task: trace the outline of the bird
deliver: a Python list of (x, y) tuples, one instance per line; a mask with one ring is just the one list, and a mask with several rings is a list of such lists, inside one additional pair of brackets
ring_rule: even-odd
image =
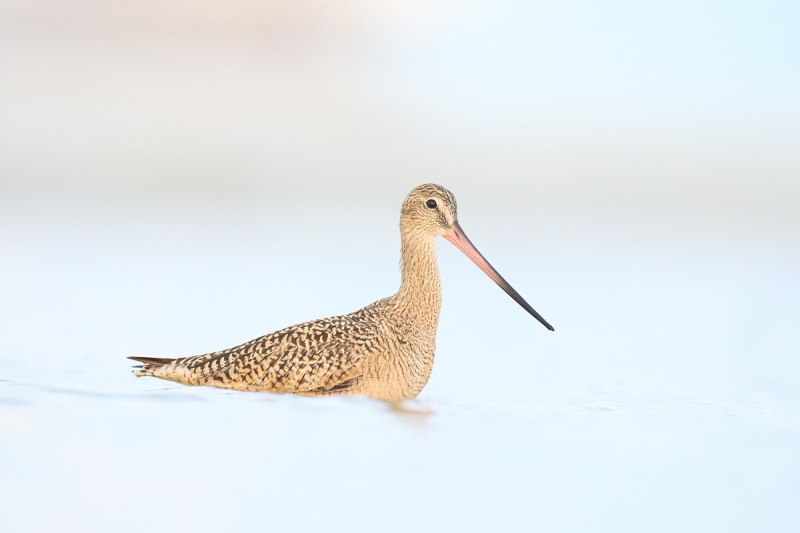
[(555, 330), (492, 266), (471, 242), (458, 222), (456, 197), (444, 186), (428, 183), (413, 188), (402, 203), (400, 218), (401, 252), (401, 285), (396, 293), (349, 314), (315, 320), (287, 327), (226, 350), (194, 356), (178, 358), (128, 357), (141, 364), (132, 370), (137, 377), (150, 376), (187, 385), (210, 386), (235, 390), (298, 394), (307, 396), (360, 395), (396, 404), (417, 397), (429, 380), (434, 360), (436, 335), (442, 300), (442, 293), (434, 238), (440, 235), (458, 248), (525, 310), (549, 330)]

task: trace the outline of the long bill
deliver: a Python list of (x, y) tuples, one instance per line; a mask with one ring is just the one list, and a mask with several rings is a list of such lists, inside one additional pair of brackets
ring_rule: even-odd
[(477, 249), (468, 238), (456, 220), (443, 236), (460, 250), (468, 257), (501, 288), (523, 308), (545, 326), (549, 330), (554, 331), (554, 329), (542, 316), (529, 305), (524, 299), (492, 266)]

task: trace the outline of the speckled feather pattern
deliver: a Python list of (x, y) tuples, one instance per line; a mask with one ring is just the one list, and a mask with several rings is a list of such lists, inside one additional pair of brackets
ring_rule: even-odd
[[(441, 305), (441, 288), (433, 239), (456, 220), (456, 204), (453, 195), (441, 186), (429, 184), (414, 188), (405, 200), (401, 213), (401, 256), (402, 282), (397, 294), (378, 301), (350, 314), (306, 322), (271, 333), (227, 350), (179, 359), (132, 358), (144, 364), (133, 371), (138, 376), (152, 376), (189, 385), (205, 385), (239, 390), (312, 395), (361, 394), (389, 401), (396, 401), (416, 397), (428, 382), (433, 365), (436, 333)], [(425, 208), (425, 202), (434, 198), (440, 206), (435, 210)]]

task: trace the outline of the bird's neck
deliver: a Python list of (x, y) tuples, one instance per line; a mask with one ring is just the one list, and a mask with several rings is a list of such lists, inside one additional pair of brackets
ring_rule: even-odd
[(437, 325), (441, 306), (441, 284), (438, 269), (436, 251), (433, 236), (411, 232), (401, 231), (401, 258), (402, 280), (400, 288), (395, 297), (396, 304), (405, 316), (414, 320), (418, 326), (433, 328), (434, 332)]

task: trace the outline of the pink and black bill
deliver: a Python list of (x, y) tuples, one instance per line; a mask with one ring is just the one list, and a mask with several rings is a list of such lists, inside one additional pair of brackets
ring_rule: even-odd
[(445, 232), (444, 237), (453, 244), (468, 257), (501, 288), (522, 307), (548, 329), (554, 332), (554, 328), (536, 311), (527, 303), (524, 299), (492, 266), (477, 249), (468, 238), (456, 220), (453, 224), (452, 227)]

